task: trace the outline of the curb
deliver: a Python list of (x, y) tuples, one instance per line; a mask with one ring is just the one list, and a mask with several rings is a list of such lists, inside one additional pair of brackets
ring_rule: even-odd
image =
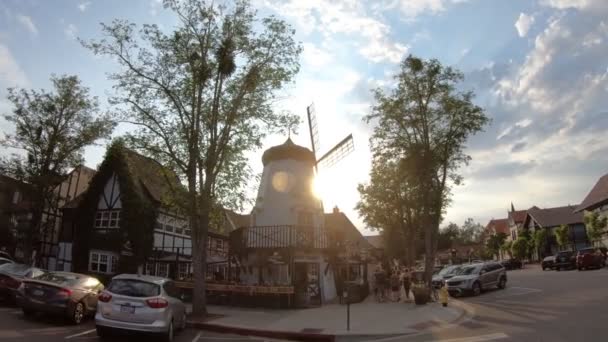
[(250, 328), (230, 326), (208, 323), (196, 322), (190, 321), (186, 324), (190, 327), (208, 331), (223, 333), (230, 333), (239, 335), (263, 337), (278, 339), (282, 339), (302, 341), (334, 342), (336, 336), (332, 334), (310, 333), (283, 331), (263, 330)]
[[(273, 330), (264, 330), (245, 327), (231, 326), (204, 322), (188, 321), (187, 323), (188, 327), (195, 328), (202, 330), (224, 333), (228, 333), (247, 336), (251, 336), (300, 341), (334, 342), (350, 338), (387, 338), (401, 336), (415, 335), (415, 332), (399, 334), (367, 334), (363, 333), (359, 334), (333, 334), (313, 333)], [(446, 322), (439, 327), (432, 328), (423, 330), (430, 331), (440, 329), (459, 324), (471, 318), (475, 315), (475, 309), (470, 305), (461, 301), (452, 299), (450, 304), (461, 309), (462, 313), (452, 321)]]

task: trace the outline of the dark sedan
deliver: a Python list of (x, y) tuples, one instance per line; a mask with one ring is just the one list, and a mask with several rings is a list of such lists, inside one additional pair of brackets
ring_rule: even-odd
[(555, 261), (555, 256), (549, 256), (547, 257), (546, 257), (542, 260), (541, 265), (543, 271), (549, 269), (554, 269)]
[(507, 259), (502, 261), (501, 262), (502, 266), (507, 270), (520, 269), (522, 268), (522, 263), (520, 260), (516, 259)]
[(98, 295), (104, 288), (98, 279), (86, 275), (66, 272), (50, 272), (34, 279), (25, 280), (20, 290), (21, 294), (18, 301), (23, 311), (24, 315), (30, 316), (38, 312), (59, 315), (64, 317), (74, 324), (80, 324), (86, 316), (94, 314), (97, 308)]
[(564, 269), (572, 269), (576, 268), (576, 257), (574, 253), (575, 252), (567, 251), (562, 251), (564, 252), (559, 252), (555, 255), (554, 264), (554, 268), (558, 271), (560, 271)]
[(0, 296), (11, 301), (15, 301), (20, 286), (23, 280), (39, 276), (45, 273), (43, 270), (28, 265), (13, 263), (8, 263), (0, 266)]

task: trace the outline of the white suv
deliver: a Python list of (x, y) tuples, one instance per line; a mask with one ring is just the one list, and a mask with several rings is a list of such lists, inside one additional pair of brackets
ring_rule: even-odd
[(452, 295), (461, 295), (465, 293), (471, 293), (476, 296), (480, 294), (484, 289), (488, 289), (495, 286), (501, 289), (506, 288), (507, 277), (505, 268), (500, 264), (496, 262), (485, 262), (481, 263), (466, 265), (462, 265), (458, 272), (453, 277), (446, 281), (448, 292)]
[(122, 274), (114, 277), (109, 285), (98, 297), (97, 312), (95, 318), (97, 333), (100, 338), (104, 338), (113, 332), (123, 330), (162, 334), (164, 341), (173, 341), (174, 329), (184, 329), (186, 325), (186, 309), (184, 304), (179, 298), (178, 292), (172, 280), (164, 278), (129, 274)]

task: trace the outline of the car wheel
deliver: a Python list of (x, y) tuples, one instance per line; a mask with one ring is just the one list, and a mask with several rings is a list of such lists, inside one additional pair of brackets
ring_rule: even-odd
[(505, 289), (506, 287), (506, 279), (503, 277), (501, 277), (499, 282), (498, 284), (498, 288), (501, 289)]
[(473, 296), (477, 296), (481, 294), (481, 287), (479, 283), (480, 282), (475, 282), (472, 287)]
[(546, 271), (546, 268), (544, 267), (541, 268), (543, 269), (541, 270)]
[(75, 306), (71, 316), (71, 321), (72, 323), (77, 325), (81, 324), (84, 319), (85, 313), (85, 307), (83, 303), (82, 302), (78, 302)]
[(556, 271), (560, 272), (558, 271), (561, 271), (561, 267), (557, 267), (556, 270)]
[(174, 338), (174, 332), (173, 321), (171, 321), (167, 330), (168, 331), (164, 333), (162, 340), (165, 342), (172, 342)]

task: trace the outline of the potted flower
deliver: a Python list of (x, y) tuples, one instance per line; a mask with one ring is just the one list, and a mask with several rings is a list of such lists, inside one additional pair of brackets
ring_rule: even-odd
[(423, 284), (417, 284), (412, 287), (412, 292), (414, 296), (414, 300), (416, 305), (424, 305), (429, 302), (430, 298), (430, 291), (428, 287)]

